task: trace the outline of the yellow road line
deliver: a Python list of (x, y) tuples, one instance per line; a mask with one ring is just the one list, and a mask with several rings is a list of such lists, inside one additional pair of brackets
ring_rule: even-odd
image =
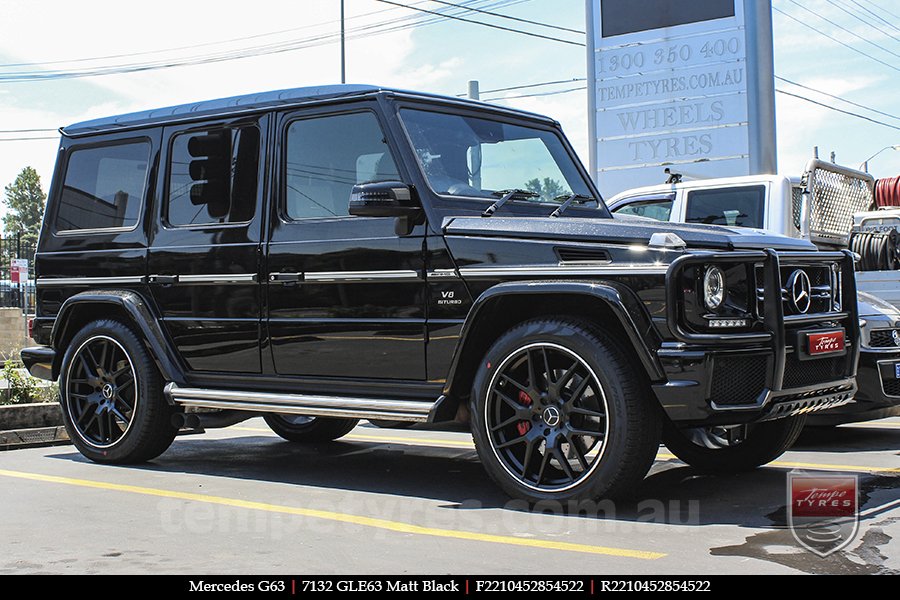
[(599, 546), (538, 539), (480, 533), (468, 531), (425, 527), (408, 523), (377, 518), (308, 508), (302, 508), (217, 496), (81, 479), (18, 471), (0, 470), (0, 476), (35, 481), (172, 499), (210, 504), (340, 522), (402, 533), (534, 548), (649, 560), (653, 560), (665, 557), (665, 553)]
[[(816, 470), (828, 470), (858, 472), (885, 473), (900, 473), (900, 468), (870, 466), (835, 464), (829, 464), (775, 460), (763, 466), (770, 467), (795, 468), (806, 468)], [(674, 454), (663, 452), (659, 452), (656, 459), (671, 460), (680, 460)]]
[[(342, 438), (351, 441), (368, 441), (375, 442), (451, 448), (474, 448), (474, 444), (470, 441), (452, 440), (445, 439), (397, 436), (393, 437), (350, 433)], [(882, 473), (900, 473), (900, 468), (854, 465), (830, 464), (776, 460), (765, 465), (772, 467), (797, 468), (805, 468), (819, 470), (827, 470)], [(667, 452), (659, 452), (656, 458), (660, 460), (679, 460), (676, 456)], [(247, 427), (232, 427), (229, 429), (260, 432), (271, 432), (267, 429)]]

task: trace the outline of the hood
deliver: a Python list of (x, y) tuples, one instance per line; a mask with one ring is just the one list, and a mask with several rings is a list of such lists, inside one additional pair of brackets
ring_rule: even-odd
[(662, 222), (639, 217), (618, 215), (614, 218), (568, 218), (492, 217), (488, 218), (463, 216), (444, 219), (443, 230), (448, 235), (476, 235), (480, 236), (531, 239), (545, 239), (624, 244), (647, 244), (654, 233), (675, 233), (687, 244), (688, 248), (722, 250), (771, 248), (776, 250), (815, 251), (816, 247), (808, 241), (770, 233), (763, 230), (738, 227), (734, 228), (710, 225), (696, 225)]
[(860, 317), (873, 322), (877, 321), (879, 327), (892, 327), (896, 323), (900, 323), (900, 312), (897, 307), (881, 299), (881, 298), (865, 292), (857, 291), (858, 304), (858, 309)]

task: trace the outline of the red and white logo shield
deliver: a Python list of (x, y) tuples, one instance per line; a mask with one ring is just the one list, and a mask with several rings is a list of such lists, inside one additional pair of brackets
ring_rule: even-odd
[(858, 494), (858, 480), (856, 475), (808, 475), (788, 472), (788, 497), (787, 512), (788, 524), (794, 537), (802, 546), (821, 557), (827, 556), (847, 546), (855, 537), (859, 527)]

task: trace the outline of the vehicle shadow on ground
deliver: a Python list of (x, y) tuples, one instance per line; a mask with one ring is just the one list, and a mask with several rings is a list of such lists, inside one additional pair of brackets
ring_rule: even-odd
[(878, 427), (874, 425), (862, 427), (844, 426), (833, 428), (806, 427), (793, 449), (807, 451), (825, 451), (833, 453), (853, 453), (864, 452), (893, 451), (900, 456), (900, 427)]
[[(192, 474), (390, 495), (440, 501), (442, 509), (463, 510), (502, 509), (513, 511), (552, 514), (573, 518), (662, 523), (690, 526), (726, 524), (758, 528), (785, 527), (786, 470), (772, 467), (734, 475), (706, 476), (677, 461), (658, 461), (631, 500), (608, 503), (561, 506), (548, 504), (531, 507), (509, 500), (485, 474), (473, 449), (419, 446), (353, 440), (305, 445), (289, 443), (273, 436), (248, 436), (233, 438), (190, 436), (179, 438), (165, 454), (147, 465), (114, 468)], [(861, 506), (870, 511), (897, 498), (900, 493), (900, 477), (860, 474)], [(79, 453), (52, 454), (52, 458), (86, 462)], [(890, 490), (894, 493), (869, 494), (874, 490)]]

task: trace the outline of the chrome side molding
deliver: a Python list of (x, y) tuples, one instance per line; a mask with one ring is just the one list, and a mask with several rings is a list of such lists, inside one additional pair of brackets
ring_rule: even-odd
[(165, 388), (165, 395), (177, 405), (221, 409), (229, 409), (256, 412), (268, 412), (314, 416), (393, 420), (416, 422), (427, 422), (436, 402), (409, 401), (388, 399), (346, 397), (299, 394), (194, 388), (184, 388), (170, 382)]

